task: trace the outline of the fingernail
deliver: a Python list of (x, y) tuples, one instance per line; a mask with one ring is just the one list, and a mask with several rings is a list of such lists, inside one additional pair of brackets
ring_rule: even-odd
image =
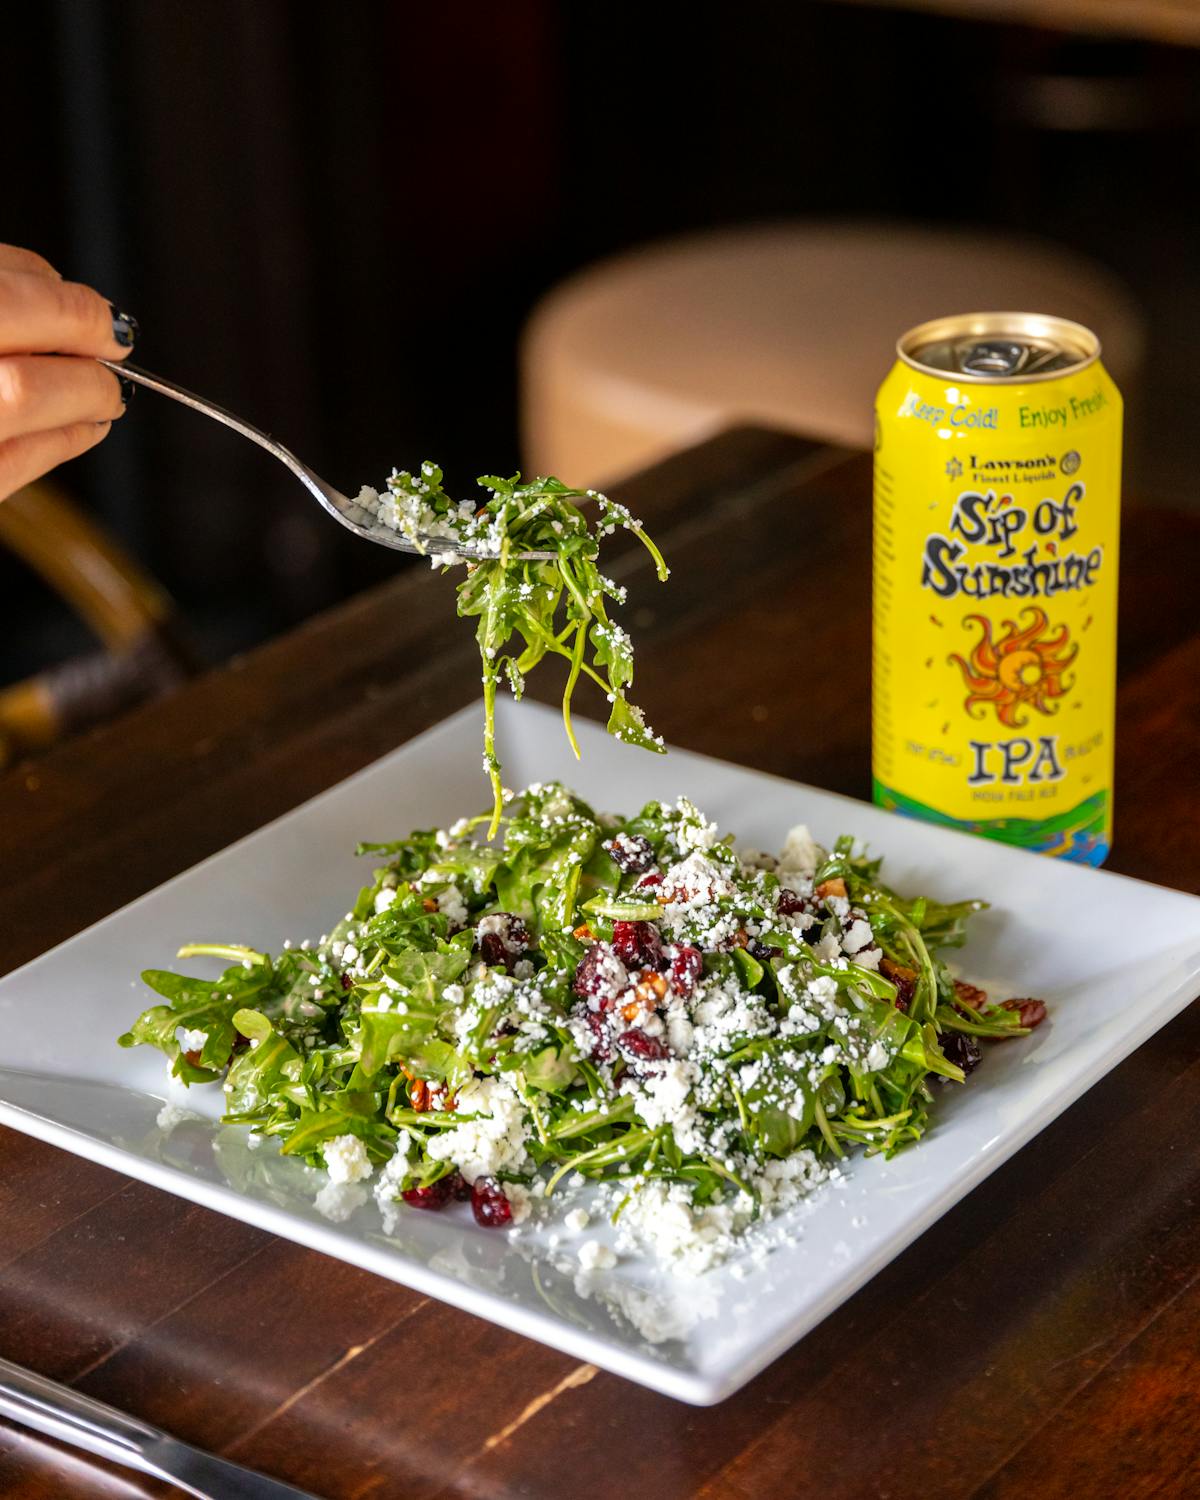
[(134, 317), (117, 309), (111, 302), (110, 307), (112, 314), (112, 326), (114, 339), (122, 348), (132, 348), (138, 333), (138, 323)]
[(136, 384), (123, 375), (117, 375), (120, 389), (120, 396), (123, 407), (127, 407), (136, 392)]

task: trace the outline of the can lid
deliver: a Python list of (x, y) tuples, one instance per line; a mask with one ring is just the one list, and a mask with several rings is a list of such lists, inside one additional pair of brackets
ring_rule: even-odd
[(1031, 382), (1053, 378), (1082, 369), (1099, 358), (1100, 344), (1096, 335), (1082, 325), (1050, 315), (1004, 312), (968, 314), (946, 317), (922, 324), (903, 335), (896, 345), (899, 358), (913, 368), (937, 375), (952, 375), (958, 380), (986, 383), (1005, 381)]

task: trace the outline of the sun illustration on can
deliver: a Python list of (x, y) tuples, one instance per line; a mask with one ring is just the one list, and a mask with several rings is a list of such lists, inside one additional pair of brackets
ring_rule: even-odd
[(1013, 728), (1024, 726), (1029, 716), (1020, 712), (1027, 707), (1048, 715), (1058, 711), (1056, 701), (1070, 691), (1074, 679), (1063, 676), (1078, 652), (1078, 645), (1069, 645), (1069, 630), (1065, 624), (1049, 631), (1049, 618), (1041, 608), (1030, 606), (1020, 610), (1021, 617), (1032, 616), (1031, 624), (1020, 626), (1013, 620), (1003, 622), (1003, 633), (993, 641), (991, 621), (976, 613), (964, 617), (963, 625), (978, 624), (983, 634), (965, 658), (955, 653), (948, 658), (959, 666), (968, 692), (964, 705), (969, 717), (985, 718), (988, 705), (994, 708), (1001, 723)]

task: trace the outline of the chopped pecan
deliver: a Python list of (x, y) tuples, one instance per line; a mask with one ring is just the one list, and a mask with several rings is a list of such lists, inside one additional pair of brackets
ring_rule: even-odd
[(831, 896), (847, 898), (847, 888), (843, 877), (834, 877), (824, 881), (815, 887), (815, 895), (822, 899), (826, 899)]
[(667, 979), (660, 973), (645, 968), (640, 975), (636, 988), (636, 993), (640, 1001), (652, 1008), (658, 1002), (666, 998), (668, 987)]
[(971, 1010), (978, 1010), (987, 1004), (987, 995), (985, 991), (962, 980), (956, 978), (953, 982), (955, 1002), (958, 1006)]
[(1018, 1013), (1021, 1026), (1031, 1029), (1041, 1024), (1047, 1014), (1047, 1008), (1044, 1002), (1039, 999), (1027, 998), (1016, 998), (1002, 1002), (1002, 1008)]

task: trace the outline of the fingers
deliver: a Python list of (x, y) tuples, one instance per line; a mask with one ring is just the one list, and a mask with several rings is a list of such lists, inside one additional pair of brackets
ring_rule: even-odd
[(136, 327), (133, 320), (115, 312), (104, 298), (89, 287), (47, 275), (0, 268), (0, 354), (70, 354), (116, 360), (124, 357), (132, 346)]
[(0, 501), (58, 465), (78, 456), (101, 441), (108, 433), (111, 424), (84, 422), (46, 432), (23, 435), (0, 443)]
[(11, 245), (0, 244), (0, 271), (10, 271), (27, 274), (39, 274), (61, 279), (60, 273), (47, 261), (35, 252)]
[(84, 422), (112, 421), (120, 417), (124, 410), (118, 378), (93, 360), (54, 356), (14, 356), (0, 357), (0, 443), (23, 434), (46, 432)]
[(137, 323), (120, 313), (91, 288), (66, 280), (37, 253), (0, 243), (0, 500), (101, 441), (124, 410), (118, 378), (93, 361), (124, 359), (133, 345)]

